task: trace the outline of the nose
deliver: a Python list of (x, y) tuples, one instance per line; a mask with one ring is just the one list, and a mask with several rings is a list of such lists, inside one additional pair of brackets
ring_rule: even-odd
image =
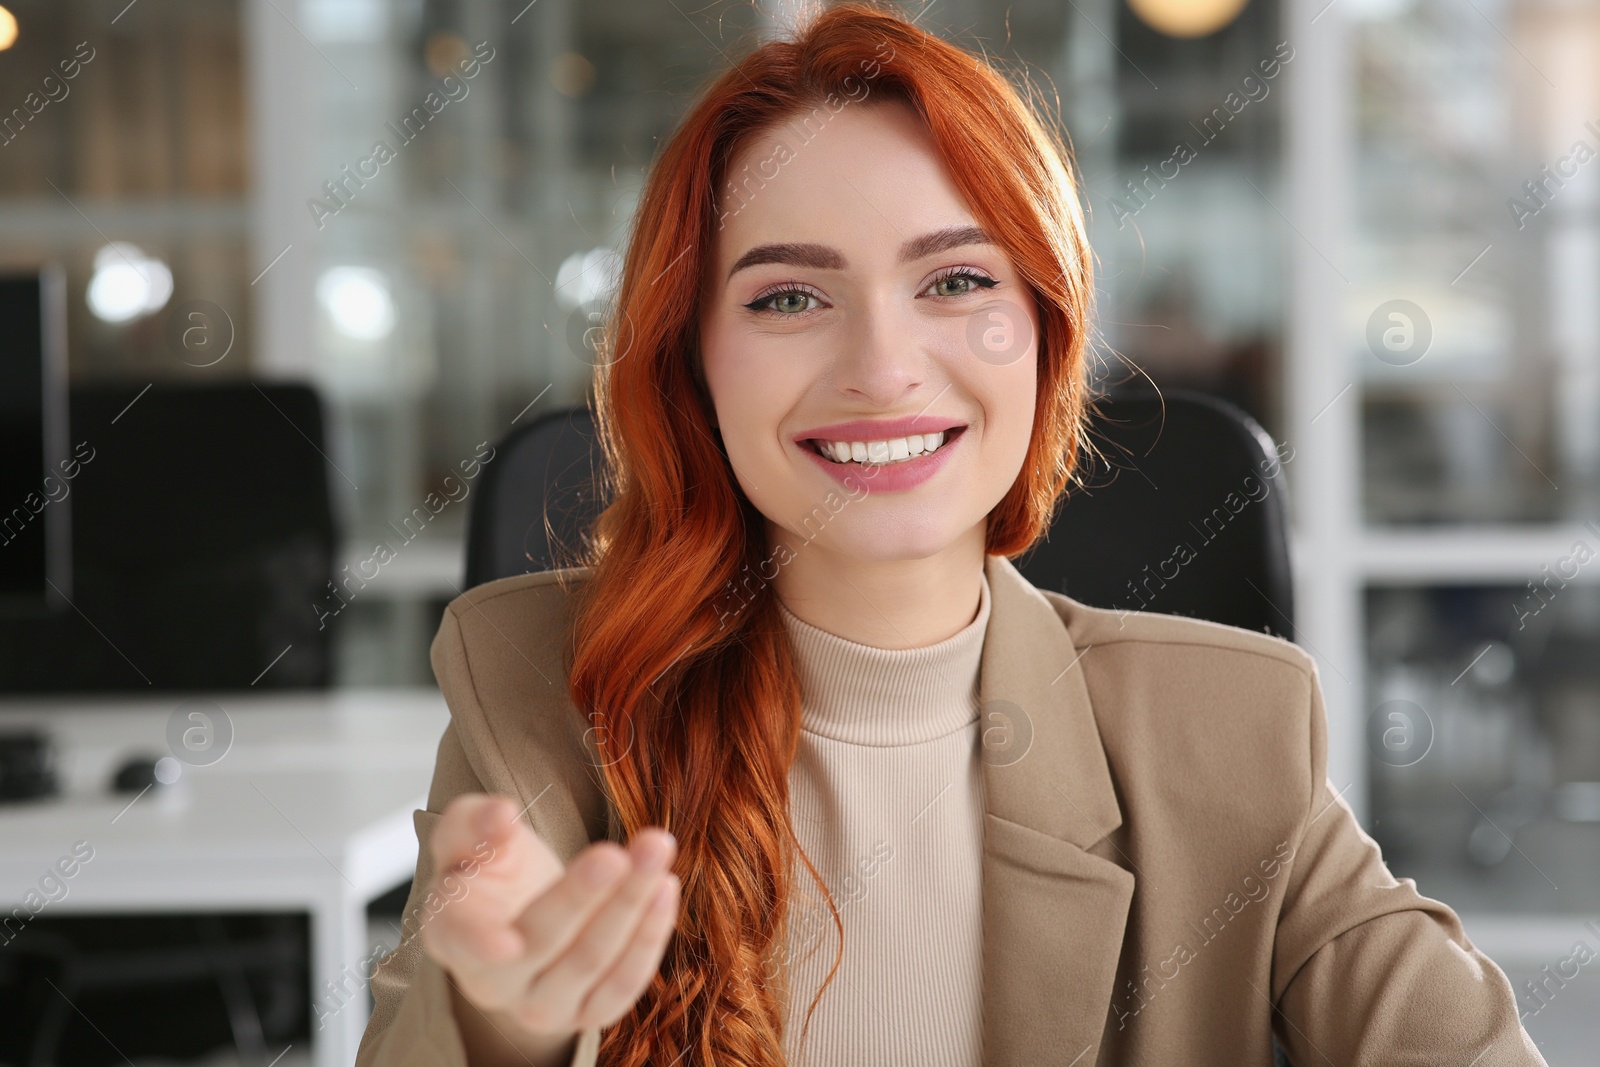
[(848, 321), (844, 339), (833, 367), (834, 384), (840, 393), (866, 400), (876, 407), (891, 407), (924, 383), (928, 373), (928, 359), (918, 343), (911, 323), (900, 321), (887, 307), (870, 305), (864, 307)]

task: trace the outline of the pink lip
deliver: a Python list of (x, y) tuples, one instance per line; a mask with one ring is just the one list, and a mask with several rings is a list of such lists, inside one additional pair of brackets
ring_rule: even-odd
[(920, 415), (884, 420), (856, 420), (817, 427), (793, 436), (793, 440), (799, 445), (810, 439), (833, 441), (867, 441), (883, 440), (917, 434), (933, 433), (965, 425), (948, 417)]
[[(869, 492), (893, 492), (912, 488), (928, 480), (947, 463), (952, 452), (964, 444), (964, 428), (950, 437), (936, 452), (896, 463), (879, 465), (872, 464), (838, 463), (828, 459), (803, 442), (798, 447), (826, 473), (848, 489), (855, 491), (864, 487)], [(826, 427), (828, 433), (836, 432), (840, 427)], [(844, 427), (863, 424), (840, 424)], [(882, 438), (868, 437), (873, 440)]]

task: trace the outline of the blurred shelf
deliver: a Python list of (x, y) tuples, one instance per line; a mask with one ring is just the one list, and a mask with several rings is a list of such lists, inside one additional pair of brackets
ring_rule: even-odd
[(0, 243), (35, 242), (58, 243), (101, 243), (104, 237), (114, 239), (136, 237), (163, 239), (191, 236), (213, 238), (220, 234), (245, 238), (249, 235), (250, 205), (246, 198), (118, 198), (114, 200), (54, 197), (0, 198)]
[[(1542, 567), (1549, 566), (1555, 575), (1557, 562), (1572, 557), (1575, 543), (1582, 541), (1594, 552), (1600, 552), (1600, 522), (1573, 524), (1431, 529), (1396, 531), (1367, 529), (1359, 535), (1356, 547), (1357, 568), (1368, 584), (1383, 585), (1505, 583), (1519, 585), (1539, 577)], [(1600, 568), (1579, 568), (1571, 581), (1584, 582), (1600, 580)]]
[[(458, 538), (406, 544), (394, 552), (394, 558), (378, 567), (375, 575), (367, 579), (360, 595), (400, 598), (454, 597), (464, 590), (464, 541)], [(343, 545), (336, 565), (335, 582), (339, 583), (347, 574), (353, 578), (362, 578), (373, 570), (370, 565), (363, 571), (360, 564), (372, 558), (375, 544), (359, 543)]]

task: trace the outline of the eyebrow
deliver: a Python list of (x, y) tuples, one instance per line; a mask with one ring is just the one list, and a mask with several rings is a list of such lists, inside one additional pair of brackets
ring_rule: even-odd
[[(841, 252), (829, 246), (813, 243), (775, 243), (756, 246), (744, 253), (729, 269), (727, 279), (745, 268), (772, 263), (781, 263), (814, 269), (842, 270), (849, 266)], [(897, 261), (902, 264), (962, 246), (995, 243), (985, 230), (976, 225), (957, 225), (923, 235), (906, 241), (901, 247)]]

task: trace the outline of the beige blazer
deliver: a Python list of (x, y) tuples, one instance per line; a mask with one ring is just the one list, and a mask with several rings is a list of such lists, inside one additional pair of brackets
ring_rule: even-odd
[[(1033, 586), (1004, 557), (988, 556), (985, 564), (992, 597), (980, 674), (986, 816), (982, 863), (985, 1067), (1208, 1064), (1271, 1067), (1271, 1032), (1297, 1067), (1365, 1064), (1494, 1067), (1545, 1063), (1519, 1023), (1512, 987), (1501, 970), (1473, 946), (1452, 910), (1394, 876), (1327, 779), (1324, 709), (1314, 660), (1295, 645), (1263, 634), (1187, 618), (1099, 609)], [(431, 647), (431, 661), (453, 717), (440, 741), (427, 810), (414, 813), (421, 855), (398, 946), (370, 978), (375, 1007), (357, 1058), (358, 1067), (466, 1064), (443, 971), (421, 950), (418, 930), (444, 901), (429, 899), (428, 837), (447, 801), (465, 791), (493, 791), (516, 799), (536, 831), (566, 860), (594, 839), (622, 837), (600, 784), (585, 720), (568, 699), (561, 656), (571, 626), (568, 594), (557, 577), (581, 583), (588, 571), (572, 568), (493, 581), (451, 601)], [(580, 1039), (574, 1065), (595, 1065), (598, 1029)]]

